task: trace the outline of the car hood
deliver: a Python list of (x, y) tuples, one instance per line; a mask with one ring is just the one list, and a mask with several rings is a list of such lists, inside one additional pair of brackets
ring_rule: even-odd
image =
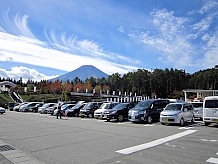
[(176, 111), (164, 110), (166, 111), (162, 111), (161, 114), (164, 115), (175, 115), (181, 112), (180, 110)]
[(94, 112), (103, 112), (107, 110), (108, 109), (98, 109)]
[(145, 111), (147, 109), (140, 107), (135, 107), (131, 109), (130, 108), (129, 112), (135, 112), (133, 113), (137, 112), (136, 113), (141, 111)]

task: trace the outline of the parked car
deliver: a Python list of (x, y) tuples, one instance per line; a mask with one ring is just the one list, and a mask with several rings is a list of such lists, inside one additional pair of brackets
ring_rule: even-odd
[(15, 111), (19, 112), (19, 108), (24, 105), (28, 103), (26, 102), (22, 102), (24, 103), (20, 103), (20, 104), (13, 107), (13, 111)]
[(195, 121), (194, 114), (194, 110), (192, 105), (193, 104), (184, 102), (182, 103), (171, 103), (167, 105), (165, 109), (161, 112), (160, 116), (160, 120), (161, 124), (169, 124), (173, 123), (180, 124), (182, 126), (184, 126), (185, 123), (189, 121), (193, 122)]
[(202, 120), (203, 120), (203, 102), (199, 102), (201, 101), (197, 102), (191, 102), (192, 106), (193, 104), (194, 114), (195, 118)]
[(8, 110), (13, 111), (13, 108), (21, 103), (15, 102), (8, 102), (7, 107)]
[(149, 124), (153, 122), (154, 120), (159, 121), (160, 116), (160, 112), (166, 107), (166, 105), (170, 103), (170, 101), (166, 99), (149, 99), (140, 102), (133, 108), (129, 110), (128, 117), (129, 121), (134, 122), (145, 122), (149, 123)]
[(80, 112), (79, 116), (82, 117), (86, 117), (90, 118), (94, 117), (94, 111), (98, 109), (103, 103), (104, 102), (88, 102), (81, 110), (80, 108)]
[(43, 102), (29, 102), (19, 107), (19, 112), (26, 112), (31, 111), (31, 109), (35, 107), (39, 104)]
[(218, 123), (218, 96), (208, 96), (206, 97), (205, 98), (203, 104), (203, 120), (205, 124), (205, 126), (207, 126), (211, 124), (212, 123)]
[(84, 104), (86, 103), (80, 104), (81, 103), (77, 104), (71, 108), (70, 108), (65, 111), (65, 115), (69, 117), (73, 117), (71, 116), (78, 117), (79, 115), (81, 107), (82, 108), (86, 105)]
[(133, 108), (136, 104), (135, 102), (127, 102), (125, 103), (120, 103), (111, 109), (106, 110), (103, 115), (105, 115), (102, 117), (108, 121), (113, 120), (115, 120), (121, 122), (125, 120), (126, 119), (128, 119), (128, 114), (129, 110)]
[(41, 107), (45, 104), (44, 103), (40, 103), (38, 104), (34, 107), (33, 107), (28, 111), (31, 111), (35, 113), (39, 113), (38, 112), (39, 107)]
[(41, 108), (40, 106), (38, 109), (38, 113), (43, 114), (47, 114), (49, 109), (49, 107), (54, 107), (52, 106), (56, 105), (56, 103), (44, 103)]
[(111, 109), (118, 104), (120, 103), (118, 102), (105, 102), (107, 103), (103, 103), (100, 107), (100, 108), (94, 111), (94, 116), (96, 119), (100, 119), (98, 118), (102, 119), (103, 117), (104, 112), (109, 109)]
[[(65, 111), (73, 107), (74, 106), (76, 105), (74, 104), (65, 104), (61, 106), (61, 111), (60, 112), (62, 116), (65, 116)], [(58, 108), (54, 110), (53, 115), (56, 116), (58, 111)]]
[(1, 107), (0, 108), (0, 112), (1, 114), (6, 113), (6, 112), (5, 108)]

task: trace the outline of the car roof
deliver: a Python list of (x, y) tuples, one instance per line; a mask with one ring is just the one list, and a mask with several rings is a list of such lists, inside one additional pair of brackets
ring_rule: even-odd
[(185, 102), (174, 102), (169, 104), (178, 104), (182, 105), (187, 104), (191, 105), (191, 103)]

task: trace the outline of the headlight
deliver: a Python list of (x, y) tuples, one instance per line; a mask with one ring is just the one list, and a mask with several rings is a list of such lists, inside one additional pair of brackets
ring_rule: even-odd
[(117, 113), (117, 111), (113, 111), (109, 114), (113, 114)]
[(146, 114), (146, 110), (145, 111), (141, 111), (140, 110), (139, 115), (143, 114), (142, 115)]

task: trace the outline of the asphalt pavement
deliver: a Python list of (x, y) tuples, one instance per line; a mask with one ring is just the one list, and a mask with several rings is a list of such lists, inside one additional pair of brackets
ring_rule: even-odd
[[(91, 119), (87, 118), (63, 117), (63, 119), (56, 119), (56, 117), (45, 114), (16, 112), (7, 110), (6, 114), (0, 115), (0, 163), (5, 164), (15, 163), (18, 164), (31, 163), (62, 164), (113, 164), (117, 163), (122, 164), (139, 164), (152, 163), (157, 164), (182, 163), (193, 164), (218, 163), (218, 124), (213, 124), (208, 127), (204, 126), (203, 122), (197, 120), (194, 124), (190, 123), (183, 127), (176, 125), (163, 126), (158, 122), (151, 124), (137, 124), (126, 121), (121, 123), (115, 122), (107, 122), (103, 120)], [(4, 146), (9, 147), (5, 150), (1, 150)]]

